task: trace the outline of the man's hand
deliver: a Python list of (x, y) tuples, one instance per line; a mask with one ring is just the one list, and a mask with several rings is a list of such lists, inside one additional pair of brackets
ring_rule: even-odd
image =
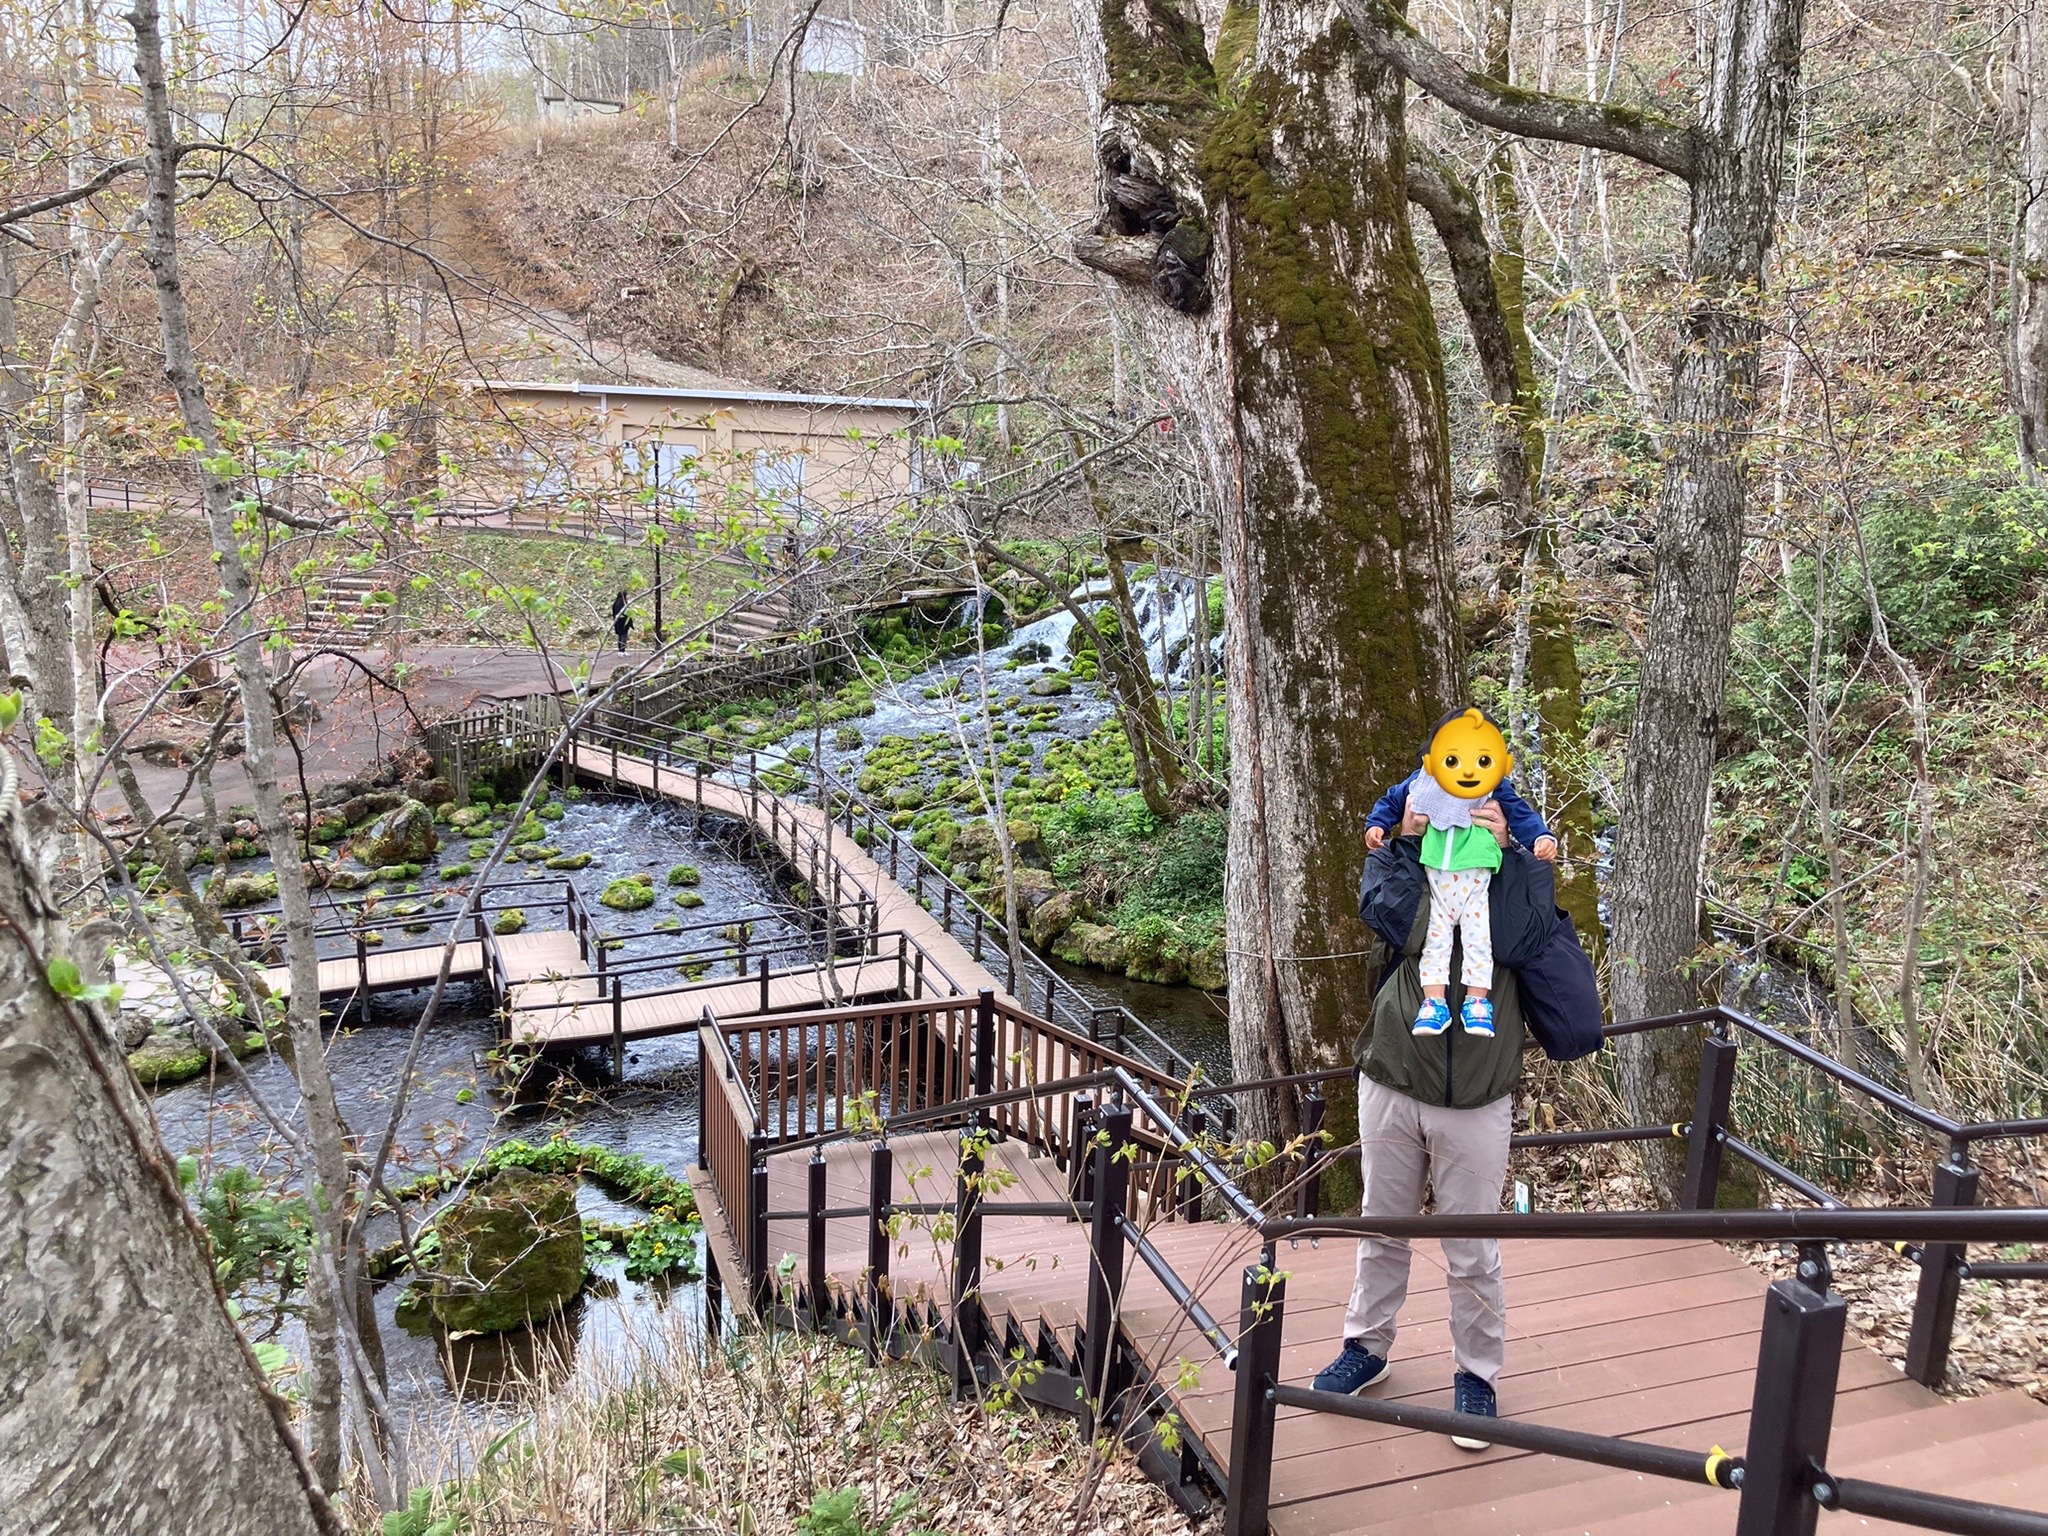
[(1558, 843), (1554, 837), (1546, 835), (1538, 839), (1531, 850), (1537, 859), (1548, 862), (1556, 860), (1558, 852)]
[(1487, 829), (1502, 848), (1506, 848), (1510, 841), (1504, 813), (1496, 802), (1489, 800), (1474, 809), (1472, 815), (1473, 824)]
[(1377, 851), (1384, 844), (1386, 837), (1385, 829), (1377, 825), (1367, 828), (1365, 840), (1368, 851)]
[(1413, 837), (1421, 837), (1428, 829), (1428, 818), (1411, 805), (1405, 808), (1400, 830), (1402, 836)]

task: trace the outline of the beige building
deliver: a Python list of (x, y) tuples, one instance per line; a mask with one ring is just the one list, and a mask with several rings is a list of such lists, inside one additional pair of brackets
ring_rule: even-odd
[(661, 510), (677, 520), (760, 516), (806, 524), (886, 512), (920, 489), (920, 440), (929, 433), (929, 406), (911, 399), (788, 393), (724, 384), (684, 387), (576, 382), (478, 380), (461, 385), (464, 423), (449, 435), (474, 434), (473, 451), (457, 455), (466, 470), (451, 499), (462, 506), (500, 508), (520, 522), (575, 516), (641, 521)]

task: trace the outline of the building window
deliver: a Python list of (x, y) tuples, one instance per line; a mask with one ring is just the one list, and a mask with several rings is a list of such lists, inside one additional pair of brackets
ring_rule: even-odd
[(657, 508), (693, 510), (697, 507), (698, 449), (690, 444), (643, 439), (625, 446), (621, 464), (627, 479), (645, 484), (654, 492), (653, 503)]
[(798, 453), (777, 453), (764, 451), (755, 458), (754, 482), (757, 495), (771, 510), (794, 509), (802, 507), (807, 463), (806, 455)]

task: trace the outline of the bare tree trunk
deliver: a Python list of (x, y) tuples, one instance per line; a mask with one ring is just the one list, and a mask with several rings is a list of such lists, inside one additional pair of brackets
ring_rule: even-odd
[[(1665, 478), (1657, 530), (1655, 580), (1620, 805), (1611, 883), (1613, 1007), (1617, 1018), (1654, 1016), (1693, 1007), (1700, 990), (1690, 964), (1701, 945), (1700, 884), (1744, 536), (1747, 428), (1757, 400), (1766, 258), (1773, 238), (1786, 127), (1797, 92), (1804, 0), (1726, 0), (1702, 123), (1689, 234), (1692, 301), (1673, 366), (1668, 404)], [(1618, 1041), (1623, 1089), (1632, 1114), (1654, 1122), (1684, 1118), (1694, 1093), (1698, 1042), (1685, 1031), (1654, 1031)], [(1671, 1155), (1654, 1164), (1667, 1197), (1676, 1190), (1681, 1167)]]
[(316, 1166), (303, 1172), (331, 1263), (313, 1263), (308, 1286), (306, 1401), (309, 1446), (322, 1488), (338, 1488), (341, 1462), (342, 1329), (353, 1324), (353, 1300), (335, 1292), (348, 1257), (340, 1239), (350, 1192), (345, 1137), (320, 1034), (314, 920), (300, 851), (283, 803), (277, 769), (277, 728), (255, 589), (244, 556), (231, 483), (220, 473), (223, 452), (193, 351), (177, 246), (177, 162), (156, 0), (138, 0), (126, 18), (134, 33), (148, 148), (144, 256), (155, 283), (165, 366), (187, 434), (200, 444), (194, 456), (230, 634), (244, 727), (244, 767), (251, 785), (257, 818), (275, 867), (291, 981), (287, 1020), (293, 1067), (305, 1102), (308, 1138)]
[[(1403, 85), (1333, 8), (1231, 5), (1224, 13), (1213, 67), (1196, 23), (1171, 0), (1079, 5), (1081, 31), (1099, 68), (1103, 221), (1075, 246), (1084, 263), (1151, 290), (1163, 303), (1133, 305), (1173, 383), (1221, 510), (1232, 789), (1226, 912), (1234, 1068), (1248, 1078), (1347, 1058), (1371, 984), (1368, 935), (1355, 914), (1363, 821), (1380, 790), (1409, 771), (1429, 723), (1463, 687), (1463, 647), (1452, 594), (1443, 369), (1433, 314), (1407, 220)], [(1247, 1119), (1251, 1135), (1294, 1132), (1289, 1101)], [(1332, 1100), (1332, 1129), (1341, 1142), (1350, 1132), (1346, 1101)]]
[(10, 486), (22, 527), (20, 547), (14, 551), (8, 597), (23, 645), (9, 641), (13, 659), (31, 684), (30, 729), (38, 716), (68, 727), (73, 717), (70, 647), (64, 594), (62, 512), (48, 466), (50, 447), (46, 431), (32, 419), (39, 391), (21, 354), (16, 315), (17, 281), (11, 242), (0, 239), (0, 426), (4, 426)]
[(2039, 482), (2048, 456), (2048, 19), (2033, 0), (2015, 6), (2010, 112), (2016, 137), (2019, 203), (2013, 263), (2010, 346), (2021, 461), (2030, 481)]
[[(1435, 156), (1412, 149), (1407, 169), (1407, 196), (1431, 217), (1449, 257), (1455, 285), (1496, 412), (1494, 440), (1496, 475), (1508, 545), (1518, 556), (1516, 629), (1521, 689), (1511, 688), (1511, 711), (1524, 782), (1532, 784), (1565, 855), (1557, 894), (1597, 960), (1604, 946), (1599, 906), (1590, 793), (1584, 777), (1581, 682), (1569, 610), (1560, 597), (1561, 580), (1539, 490), (1546, 440), (1526, 323), (1517, 213), (1513, 240), (1504, 222), (1500, 244), (1489, 242), (1476, 198)], [(1497, 169), (1496, 201), (1510, 208), (1514, 193), (1511, 173)]]
[(0, 1526), (10, 1531), (90, 1530), (117, 1536), (200, 1530), (219, 1536), (338, 1536), (339, 1529), (289, 1428), (286, 1406), (272, 1393), (225, 1310), (206, 1247), (185, 1209), (176, 1176), (103, 1016), (85, 1000), (61, 998), (51, 984), (53, 962), (75, 963), (90, 982), (94, 967), (79, 956), (26, 844), (11, 762), (0, 801), (0, 1124), (0, 1371)]

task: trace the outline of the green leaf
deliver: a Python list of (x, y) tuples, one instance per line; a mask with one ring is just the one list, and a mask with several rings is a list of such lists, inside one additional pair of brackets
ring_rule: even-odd
[(61, 997), (69, 999), (78, 999), (83, 997), (86, 991), (78, 965), (70, 959), (60, 956), (51, 959), (47, 964), (46, 977), (51, 988)]

